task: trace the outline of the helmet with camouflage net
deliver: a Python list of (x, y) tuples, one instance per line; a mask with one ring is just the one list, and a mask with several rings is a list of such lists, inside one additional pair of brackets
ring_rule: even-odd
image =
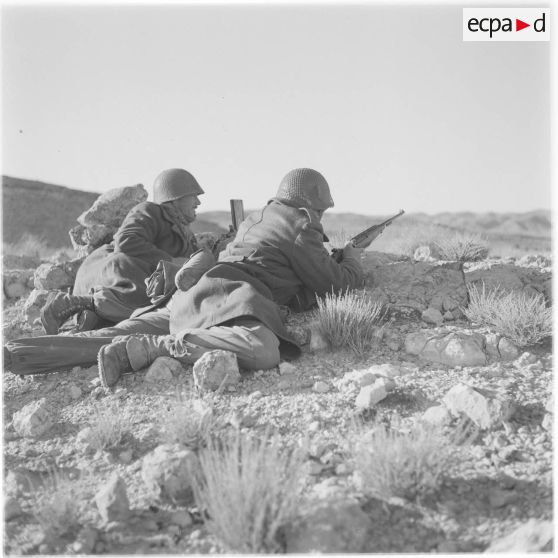
[(286, 201), (299, 207), (306, 207), (315, 210), (325, 210), (334, 206), (327, 181), (320, 173), (312, 169), (306, 168), (299, 168), (291, 171), (282, 179), (275, 198)]
[(183, 169), (174, 168), (162, 171), (156, 178), (153, 185), (153, 192), (154, 202), (160, 204), (166, 202), (173, 201), (187, 195), (196, 195), (203, 194), (204, 191), (192, 174)]

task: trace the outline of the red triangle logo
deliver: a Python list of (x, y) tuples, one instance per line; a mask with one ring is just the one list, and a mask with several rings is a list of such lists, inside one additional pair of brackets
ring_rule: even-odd
[(516, 31), (519, 31), (528, 27), (530, 27), (530, 24), (526, 23), (525, 22), (521, 20), (516, 18)]

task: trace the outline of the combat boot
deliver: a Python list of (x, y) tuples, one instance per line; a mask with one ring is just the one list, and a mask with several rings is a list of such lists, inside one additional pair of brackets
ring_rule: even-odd
[(60, 327), (68, 318), (81, 311), (86, 310), (94, 310), (93, 296), (83, 296), (71, 295), (60, 291), (50, 293), (47, 298), (46, 304), (41, 310), (41, 321), (46, 333), (50, 335), (58, 334)]
[(120, 337), (112, 343), (101, 348), (98, 355), (98, 364), (100, 380), (104, 387), (110, 387), (115, 384), (123, 373), (141, 370), (149, 365), (157, 358), (161, 356), (171, 356), (168, 347), (174, 336), (138, 335)]

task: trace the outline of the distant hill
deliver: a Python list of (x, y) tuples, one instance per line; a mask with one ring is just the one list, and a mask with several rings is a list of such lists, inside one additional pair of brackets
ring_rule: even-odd
[[(57, 248), (70, 246), (68, 232), (76, 223), (77, 217), (91, 205), (99, 194), (69, 188), (41, 182), (2, 176), (3, 227), (4, 242), (16, 242), (26, 233), (44, 239), (49, 247)], [(550, 210), (538, 210), (524, 213), (482, 213), (464, 212), (429, 215), (422, 213), (406, 214), (393, 225), (392, 237), (398, 231), (406, 230), (410, 232), (414, 229), (425, 227), (445, 228), (449, 230), (477, 232), (489, 238), (511, 238), (515, 237), (550, 239), (552, 232)], [(373, 224), (379, 223), (390, 215), (368, 216), (360, 214), (327, 212), (323, 219), (324, 230), (329, 236), (342, 231), (347, 235), (351, 235)], [(229, 210), (200, 212), (192, 227), (195, 232), (226, 232), (231, 221)], [(245, 215), (251, 213), (255, 209), (245, 209)]]

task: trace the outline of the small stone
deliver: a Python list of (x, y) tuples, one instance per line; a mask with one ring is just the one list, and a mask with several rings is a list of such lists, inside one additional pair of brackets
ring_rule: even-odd
[(320, 430), (320, 422), (318, 421), (314, 421), (309, 424), (308, 429), (311, 432), (316, 432)]
[(355, 401), (355, 405), (358, 410), (363, 410), (371, 408), (387, 396), (387, 391), (383, 385), (377, 385), (376, 383), (372, 385), (362, 387)]
[(132, 461), (133, 457), (133, 451), (132, 449), (128, 449), (119, 453), (118, 457), (119, 461), (125, 464), (129, 464)]
[(91, 554), (94, 548), (97, 541), (98, 535), (97, 530), (89, 526), (84, 526), (80, 531), (76, 539), (72, 545), (73, 551), (77, 554), (83, 554), (87, 555)]
[(249, 397), (250, 400), (254, 401), (259, 399), (262, 398), (263, 395), (261, 391), (257, 390), (257, 391), (252, 392)]
[(80, 398), (82, 395), (82, 391), (79, 386), (72, 384), (69, 388), (69, 395), (72, 400), (76, 400)]
[(390, 350), (395, 352), (399, 351), (401, 347), (401, 343), (399, 339), (395, 338), (391, 338), (386, 341), (386, 345)]
[(381, 376), (392, 379), (403, 375), (403, 371), (401, 366), (388, 363), (377, 365), (371, 366), (368, 370), (368, 372), (376, 376)]
[(393, 379), (386, 377), (381, 377), (376, 380), (376, 381), (374, 385), (379, 386), (383, 386), (386, 392), (390, 392), (394, 390), (396, 386), (396, 385)]
[(420, 419), (422, 421), (433, 426), (437, 427), (441, 427), (446, 425), (451, 422), (451, 415), (448, 409), (443, 405), (438, 405), (429, 408), (424, 412)]
[(101, 381), (99, 376), (95, 377), (89, 382), (92, 387), (97, 387), (101, 385)]
[(441, 325), (443, 322), (443, 316), (440, 311), (434, 308), (430, 307), (423, 311), (421, 315), (421, 319), (427, 323), (433, 324), (437, 326)]
[(52, 414), (49, 406), (44, 398), (26, 405), (13, 415), (13, 425), (14, 429), (20, 436), (27, 437), (39, 437), (51, 428), (53, 424)]
[(341, 476), (347, 475), (350, 473), (350, 469), (346, 463), (341, 463), (335, 466), (335, 473), (336, 475)]
[(229, 351), (219, 350), (214, 350), (206, 353), (196, 361), (193, 367), (194, 385), (201, 390), (215, 391), (222, 385), (233, 385), (239, 382), (241, 378), (238, 365), (236, 354)]
[(424, 245), (416, 248), (413, 255), (413, 259), (416, 261), (427, 262), (432, 262), (436, 259), (432, 255), (431, 249), (428, 245)]
[(443, 315), (443, 320), (446, 321), (454, 321), (455, 319), (455, 318), (451, 311), (446, 311)]
[(279, 365), (279, 372), (281, 375), (292, 374), (296, 374), (297, 370), (296, 366), (295, 366), (289, 362), (281, 362)]
[(318, 462), (312, 460), (312, 461), (309, 462), (308, 469), (308, 474), (312, 476), (316, 476), (320, 474), (323, 470), (324, 469), (324, 465)]
[(172, 525), (176, 525), (182, 528), (188, 527), (188, 526), (192, 525), (193, 521), (190, 513), (184, 510), (178, 510), (171, 513), (169, 517), (169, 521)]
[(503, 490), (498, 488), (490, 489), (489, 496), (489, 503), (492, 508), (500, 508), (505, 506), (517, 500), (518, 496), (517, 492), (512, 490)]
[(309, 347), (312, 352), (321, 352), (329, 349), (329, 344), (325, 337), (319, 329), (315, 323), (310, 326), (310, 342)]
[(546, 413), (543, 418), (541, 425), (546, 431), (551, 432), (553, 431), (553, 415), (549, 413)]
[(99, 490), (95, 496), (95, 501), (101, 517), (105, 523), (121, 519), (126, 519), (129, 515), (129, 503), (126, 491), (126, 484), (116, 473), (109, 479), (108, 483)]
[(330, 386), (325, 382), (321, 381), (317, 381), (313, 386), (313, 391), (317, 393), (326, 393), (330, 390)]
[(157, 358), (149, 367), (146, 374), (145, 373), (144, 381), (152, 383), (164, 382), (167, 381), (172, 380), (175, 375), (179, 376), (185, 372), (179, 361), (171, 357), (162, 356)]

